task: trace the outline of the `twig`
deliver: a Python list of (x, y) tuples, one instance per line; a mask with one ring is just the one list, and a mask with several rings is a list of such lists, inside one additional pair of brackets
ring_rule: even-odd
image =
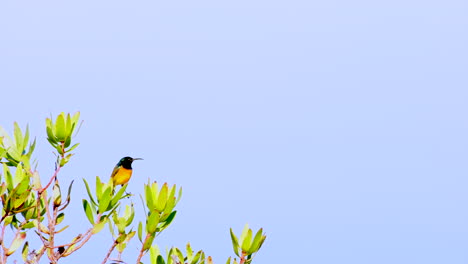
[(149, 238), (150, 236), (151, 235), (147, 234), (144, 241), (143, 240), (142, 247), (138, 256), (136, 263), (137, 264), (141, 263), (141, 258), (143, 257), (144, 253), (145, 249), (144, 251), (144, 246)]
[(6, 263), (7, 257), (6, 255), (7, 249), (5, 246), (4, 235), (6, 226), (5, 223), (2, 227), (1, 232), (1, 245), (3, 252), (1, 260), (1, 264)]
[(74, 241), (69, 243), (56, 246), (54, 246), (54, 248), (67, 247), (73, 246), (75, 244), (81, 241), (84, 237), (80, 234), (76, 237), (78, 237), (77, 240)]
[[(62, 166), (60, 166), (60, 163), (56, 164), (56, 169), (54, 174), (51, 178), (46, 186), (40, 190), (40, 194), (41, 193), (49, 187), (52, 182), (54, 178), (56, 179), (59, 172)], [(63, 153), (61, 156), (63, 159), (65, 155), (65, 151), (64, 142), (61, 142), (61, 145)]]
[(92, 231), (91, 227), (83, 236), (84, 239), (81, 240), (81, 244), (80, 244), (70, 252), (70, 255), (73, 251), (74, 252), (81, 248), (91, 237), (93, 235), (91, 231)]
[(246, 260), (245, 261), (246, 253), (244, 252), (242, 252), (242, 255), (241, 255), (239, 264), (244, 264)]
[(114, 241), (108, 252), (105, 257), (101, 264), (105, 264), (113, 251), (115, 248), (117, 244), (117, 240), (114, 240)]
[[(41, 223), (40, 219), (41, 217), (41, 210), (40, 206), (42, 194), (42, 191), (41, 193), (39, 189), (37, 192), (37, 201), (36, 205), (37, 217), (37, 223), (38, 227), (37, 228), (40, 232), (40, 228), (39, 227)], [(42, 235), (37, 231), (36, 232), (40, 238), (44, 245), (45, 246), (41, 248), (36, 255), (37, 259), (38, 262), (45, 252), (46, 246), (46, 242)], [(47, 199), (46, 199), (44, 201), (47, 205)]]
[(60, 164), (55, 171), (55, 172), (51, 178), (46, 186), (39, 190), (40, 194), (41, 193), (44, 191), (50, 186), (54, 179), (56, 179), (59, 172), (61, 168)]

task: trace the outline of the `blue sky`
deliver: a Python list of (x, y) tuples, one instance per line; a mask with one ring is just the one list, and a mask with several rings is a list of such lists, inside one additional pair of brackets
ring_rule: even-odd
[[(228, 230), (231, 226), (239, 233), (246, 221), (254, 228), (263, 227), (269, 236), (253, 263), (468, 263), (468, 190), (468, 129), (468, 32), (467, 1), (438, 1), (202, 1), (9, 1), (0, 3), (0, 125), (11, 131), (13, 122), (28, 123), (39, 140), (36, 155), (42, 177), (48, 177), (53, 171), (53, 155), (45, 139), (44, 118), (54, 113), (81, 111), (84, 123), (76, 141), (81, 142), (74, 160), (60, 173), (64, 183), (76, 180), (70, 212), (65, 221), (79, 226), (63, 236), (71, 236), (87, 228), (76, 220), (82, 218), (81, 199), (85, 195), (81, 177), (92, 180), (97, 175), (107, 178), (118, 159), (127, 155), (146, 159), (134, 165), (135, 172), (128, 190), (138, 194), (148, 178), (182, 186), (184, 191), (175, 223), (155, 241), (162, 248), (173, 246), (183, 247), (187, 242), (213, 256), (216, 264), (223, 263), (232, 254)], [(101, 234), (92, 239), (77, 258), (92, 263), (102, 260), (111, 242), (109, 235)], [(134, 261), (137, 247), (135, 242), (124, 256), (130, 263)], [(72, 258), (63, 263), (77, 263)]]

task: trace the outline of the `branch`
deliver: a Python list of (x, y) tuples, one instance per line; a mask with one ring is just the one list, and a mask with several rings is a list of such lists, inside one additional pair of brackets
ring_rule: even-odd
[[(52, 218), (49, 207), (49, 202), (45, 194), (45, 190), (47, 190), (50, 186), (54, 180), (57, 181), (57, 176), (62, 166), (58, 166), (50, 179), (48, 184), (42, 188), (37, 191), (37, 201), (36, 206), (38, 227), (41, 223), (41, 211), (40, 204), (42, 199), (45, 205), (44, 205), (46, 212), (48, 223), (49, 234), (49, 238), (47, 241), (38, 233), (44, 246), (42, 250), (36, 255), (38, 260), (41, 258), (47, 249), (53, 249), (54, 247), (55, 220), (57, 214), (54, 208), (54, 220)], [(38, 229), (41, 233), (42, 232), (39, 227)], [(50, 260), (54, 263), (54, 261)]]
[(5, 232), (6, 225), (5, 224), (2, 226), (1, 233), (1, 245), (3, 252), (1, 260), (1, 264), (6, 263), (7, 257), (6, 255), (7, 249), (5, 246), (4, 236)]

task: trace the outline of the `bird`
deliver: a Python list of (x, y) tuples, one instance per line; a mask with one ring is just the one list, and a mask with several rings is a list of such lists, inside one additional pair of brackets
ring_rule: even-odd
[(133, 161), (138, 160), (144, 160), (141, 158), (135, 158), (129, 157), (128, 156), (120, 159), (116, 166), (114, 168), (111, 175), (111, 179), (113, 183), (114, 186), (119, 185), (123, 185), (127, 183), (130, 179), (132, 175), (132, 168), (131, 166)]

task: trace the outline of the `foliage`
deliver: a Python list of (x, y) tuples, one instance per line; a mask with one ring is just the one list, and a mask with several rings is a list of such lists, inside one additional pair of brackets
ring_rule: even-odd
[[(137, 230), (132, 229), (135, 213), (134, 204), (122, 206), (122, 201), (129, 196), (126, 192), (127, 183), (121, 187), (114, 186), (112, 180), (105, 182), (96, 176), (94, 188), (83, 178), (88, 197), (82, 200), (84, 216), (91, 226), (85, 231), (76, 235), (72, 240), (65, 244), (56, 244), (56, 237), (70, 226), (61, 226), (65, 217), (67, 208), (71, 201), (72, 182), (66, 189), (66, 196), (62, 196), (62, 186), (59, 181), (59, 171), (70, 162), (74, 151), (80, 144), (72, 142), (80, 125), (80, 115), (78, 111), (73, 115), (61, 113), (55, 119), (47, 118), (46, 123), (47, 140), (56, 153), (55, 170), (44, 186), (36, 165), (31, 158), (36, 145), (36, 139), (31, 141), (28, 126), (23, 132), (15, 121), (12, 137), (0, 126), (0, 162), (2, 167), (0, 174), (0, 194), (2, 205), (0, 221), (0, 264), (5, 263), (16, 253), (27, 263), (37, 263), (45, 257), (51, 263), (57, 263), (63, 258), (68, 257), (81, 248), (96, 234), (102, 231), (107, 224), (113, 241), (104, 257), (102, 264), (108, 262), (113, 252), (117, 251), (117, 261), (127, 263), (121, 259), (121, 255), (136, 234), (139, 241), (139, 254), (135, 260), (137, 264), (142, 262), (142, 257), (149, 252), (151, 264), (213, 264), (212, 259), (201, 250), (194, 252), (188, 243), (184, 253), (175, 246), (163, 254), (154, 242), (157, 235), (164, 231), (173, 221), (177, 212), (175, 208), (182, 195), (182, 189), (166, 183), (160, 185), (156, 182), (149, 182), (143, 186), (143, 195), (140, 195), (146, 210), (144, 219), (138, 222)], [(230, 230), (234, 252), (239, 259), (228, 257), (227, 264), (249, 264), (264, 242), (266, 237), (261, 229), (255, 233), (246, 225), (239, 238)], [(30, 248), (34, 244), (39, 244), (39, 248)], [(40, 243), (32, 243), (33, 239)], [(12, 238), (7, 241), (7, 236)]]

